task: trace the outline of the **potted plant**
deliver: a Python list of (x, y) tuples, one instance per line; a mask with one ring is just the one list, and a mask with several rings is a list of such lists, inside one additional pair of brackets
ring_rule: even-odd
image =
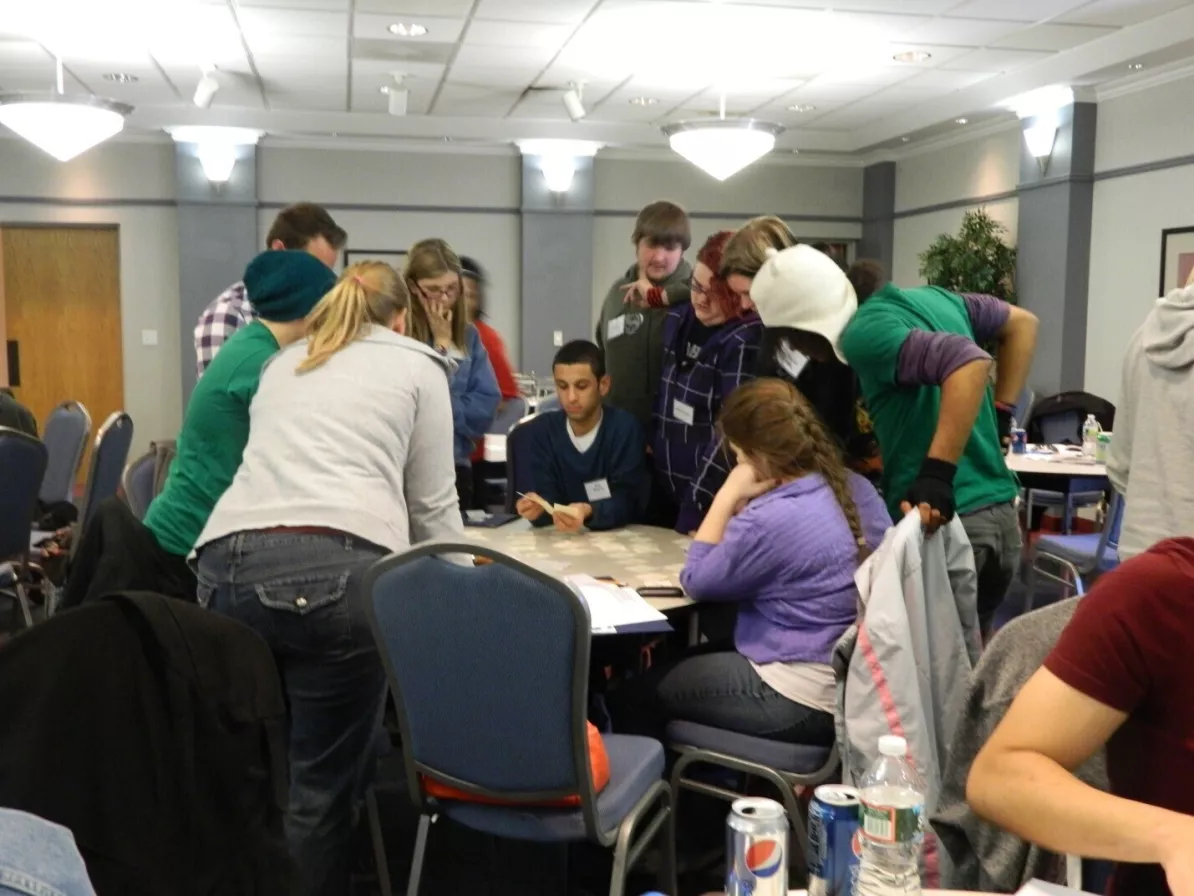
[(981, 208), (966, 213), (957, 235), (941, 234), (919, 257), (919, 272), (929, 285), (938, 286), (954, 292), (982, 293), (995, 296), (1012, 304), (1016, 304), (1015, 275), (1017, 250), (1004, 242), (1005, 227)]

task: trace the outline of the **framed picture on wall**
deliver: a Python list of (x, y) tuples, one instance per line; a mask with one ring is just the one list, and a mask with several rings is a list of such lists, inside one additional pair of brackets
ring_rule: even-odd
[(1174, 289), (1183, 287), (1189, 282), (1194, 269), (1194, 227), (1164, 229), (1162, 233), (1162, 242), (1159, 296), (1164, 296)]
[(344, 253), (344, 264), (346, 268), (352, 264), (368, 260), (379, 261), (389, 264), (397, 271), (401, 272), (406, 263), (407, 250), (371, 250), (351, 249), (345, 248)]

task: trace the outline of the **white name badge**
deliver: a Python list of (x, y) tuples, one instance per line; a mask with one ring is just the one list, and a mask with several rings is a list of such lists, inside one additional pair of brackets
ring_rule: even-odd
[(677, 399), (674, 401), (673, 412), (676, 419), (681, 422), (687, 425), (693, 425), (695, 417), (695, 413), (693, 407)]
[(585, 483), (585, 488), (588, 500), (592, 502), (609, 499), (613, 496), (612, 495), (607, 479), (600, 479)]
[(623, 335), (625, 331), (625, 314), (612, 319), (607, 323), (606, 338), (610, 340), (617, 338)]

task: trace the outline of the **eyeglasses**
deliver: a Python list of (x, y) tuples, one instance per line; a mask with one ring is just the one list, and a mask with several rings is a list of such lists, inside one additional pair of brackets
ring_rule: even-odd
[(689, 283), (690, 291), (693, 294), (701, 296), (709, 296), (710, 290), (698, 282), (694, 276)]
[(428, 287), (416, 284), (421, 293), (430, 300), (455, 299), (459, 294), (459, 287), (456, 285), (450, 285), (445, 287), (435, 286)]

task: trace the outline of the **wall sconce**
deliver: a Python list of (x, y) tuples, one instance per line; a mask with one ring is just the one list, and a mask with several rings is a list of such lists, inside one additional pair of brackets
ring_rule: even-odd
[(570, 189), (575, 172), (577, 158), (593, 158), (603, 144), (591, 141), (555, 139), (521, 140), (518, 145), (522, 155), (537, 157), (549, 191), (556, 194), (565, 193)]
[(1045, 116), (1043, 120), (1037, 122), (1024, 129), (1024, 137), (1029, 153), (1037, 160), (1041, 175), (1045, 176), (1048, 169), (1058, 130), (1057, 124), (1052, 116)]
[(206, 177), (211, 184), (222, 185), (229, 180), (239, 154), (239, 147), (256, 145), (263, 134), (259, 131), (245, 128), (206, 126), (182, 126), (168, 131), (177, 143), (191, 143), (196, 145), (196, 153)]

